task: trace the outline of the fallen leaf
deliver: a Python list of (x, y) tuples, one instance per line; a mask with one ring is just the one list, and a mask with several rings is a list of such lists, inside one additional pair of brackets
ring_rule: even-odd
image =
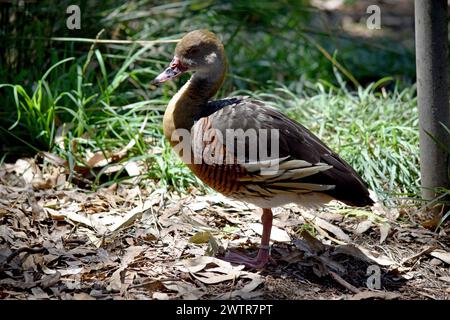
[(188, 204), (188, 207), (193, 211), (199, 211), (204, 209), (210, 206), (207, 201), (196, 201), (196, 202)]
[(64, 210), (55, 210), (51, 208), (45, 207), (44, 206), (44, 211), (51, 217), (55, 217), (57, 221), (58, 220), (61, 220), (61, 217), (65, 218), (64, 219), (74, 223), (75, 224), (81, 224), (88, 227), (93, 228), (94, 228), (94, 226), (91, 220), (83, 215), (77, 213), (72, 211)]
[(154, 292), (152, 296), (152, 299), (159, 300), (169, 300), (169, 295), (166, 293), (158, 292)]
[(219, 253), (224, 253), (225, 250), (223, 248), (219, 243), (219, 242), (215, 237), (211, 235), (208, 241), (208, 247), (206, 251), (205, 252), (206, 255), (211, 256), (215, 256)]
[(45, 274), (50, 275), (58, 273), (63, 276), (68, 275), (75, 275), (80, 273), (83, 269), (83, 267), (75, 267), (64, 269), (60, 269), (54, 270), (49, 268), (45, 266), (42, 266), (42, 270)]
[(3, 238), (7, 243), (12, 244), (15, 236), (14, 233), (8, 226), (4, 225), (0, 225), (0, 238)]
[(401, 298), (401, 294), (391, 292), (373, 291), (366, 290), (361, 292), (357, 293), (349, 298), (349, 300), (355, 300), (376, 299), (391, 300)]
[(82, 293), (76, 293), (73, 295), (73, 299), (76, 300), (96, 300), (96, 298), (86, 293), (80, 292)]
[(330, 273), (330, 272), (326, 266), (319, 260), (317, 260), (312, 262), (312, 270), (315, 275), (320, 278), (322, 278), (329, 275)]
[(109, 281), (108, 290), (111, 291), (121, 291), (123, 285), (122, 278), (125, 279), (126, 273), (122, 274), (128, 266), (129, 264), (133, 262), (136, 257), (145, 249), (141, 246), (132, 246), (128, 247), (123, 257), (122, 257), (120, 266), (112, 275)]
[(231, 299), (236, 297), (240, 297), (242, 299), (246, 300), (250, 299), (254, 299), (264, 294), (263, 290), (255, 291), (260, 284), (264, 283), (264, 278), (258, 274), (249, 273), (242, 278), (248, 278), (252, 280), (240, 289), (225, 293), (216, 298), (221, 299)]
[(201, 291), (202, 290), (198, 288), (191, 284), (185, 282), (177, 281), (167, 281), (162, 284), (169, 290), (177, 292), (177, 297), (181, 297), (187, 300), (196, 300), (202, 297), (205, 293)]
[(344, 274), (347, 270), (344, 266), (337, 262), (331, 259), (325, 255), (322, 255), (318, 256), (318, 258), (323, 264), (327, 266), (328, 269), (331, 269), (335, 271), (341, 273), (339, 274)]
[(430, 253), (429, 254), (434, 257), (441, 260), (446, 263), (449, 264), (450, 264), (450, 252), (447, 252), (443, 250), (435, 250)]
[[(294, 251), (282, 256), (281, 260), (285, 261), (290, 264), (299, 262), (304, 260), (304, 253), (299, 251)], [(294, 239), (294, 243), (295, 245), (295, 241)]]
[(380, 244), (382, 244), (387, 238), (389, 234), (391, 228), (389, 224), (387, 223), (382, 223), (379, 225), (380, 233)]
[(26, 184), (30, 184), (38, 172), (38, 169), (33, 159), (18, 159), (14, 165), (14, 170), (17, 175), (22, 177)]
[(199, 272), (195, 274), (192, 274), (196, 279), (206, 284), (215, 284), (231, 280), (235, 280), (238, 276), (239, 275), (233, 274), (226, 274), (225, 272), (222, 274), (215, 273), (211, 272)]
[(115, 232), (129, 225), (134, 221), (140, 217), (141, 217), (143, 212), (151, 208), (153, 201), (151, 200), (146, 200), (143, 204), (142, 206), (138, 206), (129, 211), (122, 219), (109, 228), (111, 232)]
[(348, 235), (343, 232), (342, 229), (316, 216), (305, 211), (301, 211), (300, 213), (305, 219), (307, 221), (313, 224), (313, 225), (317, 225), (318, 227), (330, 232), (334, 234), (338, 239), (346, 242), (350, 242), (351, 241)]
[(141, 170), (139, 166), (136, 162), (132, 161), (127, 161), (125, 165), (125, 169), (130, 177), (135, 177), (135, 178), (140, 175), (141, 175)]
[(198, 232), (192, 236), (190, 237), (189, 242), (197, 244), (207, 243), (212, 236), (210, 232), (206, 231), (207, 232)]
[(36, 287), (31, 289), (32, 295), (31, 297), (30, 295), (30, 299), (37, 300), (48, 300), (49, 298), (48, 294), (41, 289), (42, 288)]
[(203, 256), (191, 259), (187, 259), (180, 262), (179, 265), (183, 265), (186, 269), (181, 271), (186, 271), (191, 273), (195, 273), (200, 271), (204, 269), (208, 264), (214, 264), (225, 269), (233, 270), (241, 270), (245, 267), (243, 266), (233, 267), (232, 264), (226, 261), (218, 259), (218, 258), (206, 256)]
[(38, 153), (41, 157), (45, 158), (52, 164), (56, 166), (60, 166), (64, 167), (67, 166), (67, 161), (64, 159), (52, 153), (42, 151)]
[(264, 282), (264, 278), (258, 274), (254, 274), (250, 273), (245, 277), (251, 279), (251, 281), (242, 288), (239, 292), (248, 293), (256, 289), (260, 284)]
[(308, 231), (304, 230), (300, 233), (303, 239), (298, 239), (294, 240), (294, 245), (299, 249), (310, 255), (317, 255), (323, 252), (326, 248), (326, 246), (320, 241), (313, 236), (308, 232)]
[[(291, 242), (291, 239), (287, 232), (275, 226), (272, 226), (270, 238), (272, 241), (283, 242)], [(262, 234), (263, 229), (263, 225), (259, 223), (252, 223), (248, 225), (250, 226), (249, 227), (259, 235), (261, 236)]]
[(42, 288), (47, 288), (53, 286), (58, 283), (61, 277), (61, 275), (59, 272), (55, 272), (57, 273), (51, 275), (47, 275), (43, 276), (39, 283)]
[[(246, 266), (241, 265), (234, 267), (228, 262), (213, 257), (203, 256), (200, 257), (183, 261), (181, 263), (193, 277), (206, 284), (214, 284), (226, 281), (233, 280), (246, 273), (241, 270)], [(211, 266), (216, 265), (216, 268)]]
[(423, 227), (430, 230), (436, 230), (436, 229), (439, 225), (441, 223), (442, 215), (440, 211), (443, 210), (442, 205), (437, 205), (432, 208), (431, 207), (431, 212), (434, 212), (434, 214), (432, 218), (428, 220), (424, 221), (420, 223), (422, 226)]
[(29, 289), (35, 287), (38, 283), (39, 282), (33, 281), (29, 281), (25, 280), (25, 282), (20, 280), (14, 280), (10, 278), (6, 278), (4, 279), (0, 279), (0, 284), (1, 286), (17, 288), (24, 289)]
[(371, 228), (372, 224), (373, 224), (371, 220), (365, 220), (361, 222), (357, 225), (357, 226), (354, 232), (357, 234), (361, 234), (365, 232)]
[(360, 246), (353, 244), (348, 244), (346, 245), (342, 245), (336, 246), (332, 254), (344, 254), (352, 256), (360, 260), (365, 261), (371, 263), (375, 263), (379, 265), (386, 266), (397, 264), (386, 256), (385, 256), (374, 251), (370, 251)]
[(380, 202), (376, 202), (371, 208), (374, 213), (379, 216), (386, 217), (388, 220), (393, 221), (397, 220), (400, 215), (400, 213), (399, 209), (395, 208), (388, 208), (385, 206)]

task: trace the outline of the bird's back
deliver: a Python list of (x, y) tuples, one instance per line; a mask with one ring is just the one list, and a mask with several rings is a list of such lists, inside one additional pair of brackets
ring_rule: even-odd
[[(215, 150), (214, 159), (209, 155), (208, 163), (192, 165), (191, 169), (206, 183), (221, 192), (231, 196), (236, 195), (246, 197), (260, 197), (270, 199), (270, 195), (286, 196), (286, 202), (291, 202), (292, 194), (303, 194), (325, 195), (353, 206), (364, 206), (373, 204), (366, 185), (353, 168), (329, 148), (305, 127), (262, 102), (251, 98), (239, 96), (210, 102), (197, 117), (193, 130), (195, 139), (199, 139), (208, 130), (213, 132), (198, 151), (204, 159), (205, 149)], [(262, 153), (269, 156), (269, 162), (261, 156), (261, 148), (271, 148), (276, 143), (278, 147), (276, 158), (266, 150)], [(221, 156), (233, 159), (233, 163), (213, 163), (218, 159), (216, 150), (221, 150)], [(276, 172), (267, 172), (267, 168), (274, 165), (280, 169)], [(256, 133), (256, 140), (251, 141), (251, 134), (244, 135), (249, 132)], [(229, 136), (230, 131), (241, 133)], [(244, 155), (239, 154), (239, 150), (245, 150)], [(271, 132), (277, 131), (277, 135), (271, 136)], [(256, 154), (251, 152), (257, 147)], [(279, 159), (274, 162), (270, 160)]]

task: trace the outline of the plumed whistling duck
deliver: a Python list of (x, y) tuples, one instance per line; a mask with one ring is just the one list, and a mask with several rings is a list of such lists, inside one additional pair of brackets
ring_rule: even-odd
[[(170, 64), (152, 83), (160, 83), (173, 79), (186, 72), (193, 72), (192, 76), (171, 99), (164, 114), (163, 123), (164, 134), (188, 166), (203, 182), (224, 195), (254, 204), (262, 209), (261, 219), (263, 227), (261, 243), (256, 259), (233, 252), (228, 253), (224, 260), (254, 268), (262, 268), (270, 259), (269, 243), (272, 224), (272, 208), (289, 203), (294, 203), (305, 206), (321, 205), (335, 199), (352, 206), (367, 206), (373, 204), (366, 185), (353, 168), (329, 148), (305, 127), (263, 102), (244, 96), (239, 96), (213, 101), (209, 101), (223, 84), (227, 68), (227, 60), (223, 45), (214, 34), (206, 30), (197, 30), (187, 33), (176, 46), (174, 58)], [(180, 148), (181, 137), (184, 132), (190, 132), (188, 148)], [(271, 155), (266, 149), (271, 149)]]

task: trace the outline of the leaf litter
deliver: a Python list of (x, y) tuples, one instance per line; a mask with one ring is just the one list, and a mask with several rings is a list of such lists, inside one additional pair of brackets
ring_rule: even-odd
[[(372, 211), (349, 209), (335, 203), (314, 212), (291, 204), (274, 210), (271, 250), (274, 263), (261, 270), (253, 270), (221, 260), (228, 249), (244, 251), (250, 255), (256, 255), (262, 229), (258, 208), (214, 193), (206, 194), (194, 190), (188, 196), (169, 193), (152, 183), (140, 184), (136, 176), (145, 169), (136, 162), (126, 165), (130, 181), (110, 188), (101, 188), (94, 192), (71, 184), (64, 160), (48, 153), (41, 156), (46, 160), (41, 164), (35, 159), (19, 159), (13, 164), (1, 164), (0, 172), (0, 298), (5, 299), (66, 299), (79, 300), (102, 299), (393, 299), (449, 299), (450, 260), (448, 226), (442, 226), (437, 234), (400, 218), (399, 210), (384, 208), (379, 202)], [(117, 161), (126, 150), (120, 150), (117, 155), (92, 154), (90, 165), (96, 168)], [(380, 288), (367, 287), (369, 266), (377, 266), (380, 271)]]

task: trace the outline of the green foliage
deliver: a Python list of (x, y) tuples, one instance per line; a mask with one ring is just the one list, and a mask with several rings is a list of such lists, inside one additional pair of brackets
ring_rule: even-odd
[[(93, 46), (86, 58), (75, 61), (71, 58), (65, 59), (52, 66), (37, 83), (36, 87), (28, 91), (20, 85), (0, 84), (0, 90), (10, 90), (16, 109), (17, 119), (10, 118), (6, 121), (13, 122), (2, 133), (20, 141), (36, 151), (49, 150), (67, 159), (72, 169), (77, 165), (86, 167), (86, 160), (90, 154), (101, 151), (106, 155), (117, 153), (126, 145), (133, 141), (133, 145), (127, 152), (127, 156), (123, 162), (133, 160), (144, 160), (148, 165), (149, 169), (146, 175), (150, 178), (162, 181), (163, 186), (170, 187), (182, 191), (193, 185), (199, 185), (198, 181), (172, 152), (170, 147), (164, 139), (161, 132), (162, 113), (168, 97), (163, 100), (155, 99), (144, 99), (127, 86), (127, 82), (149, 73), (152, 78), (156, 72), (145, 68), (131, 67), (149, 48), (130, 48), (128, 53), (123, 59), (121, 67), (113, 73), (107, 69), (108, 60)], [(103, 177), (108, 166), (94, 175), (94, 186), (102, 185)], [(50, 75), (67, 64), (66, 72), (49, 81)], [(120, 180), (120, 172), (108, 180), (107, 184)], [(161, 151), (149, 153), (149, 149)]]

